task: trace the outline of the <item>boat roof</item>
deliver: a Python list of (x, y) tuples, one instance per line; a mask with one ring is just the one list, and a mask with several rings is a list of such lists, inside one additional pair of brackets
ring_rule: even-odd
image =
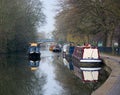
[(89, 44), (89, 45), (77, 46), (75, 47), (80, 48), (84, 48), (82, 49), (86, 48), (90, 48), (95, 49), (98, 47), (92, 46)]
[(30, 46), (38, 46), (38, 44), (36, 43), (30, 43)]

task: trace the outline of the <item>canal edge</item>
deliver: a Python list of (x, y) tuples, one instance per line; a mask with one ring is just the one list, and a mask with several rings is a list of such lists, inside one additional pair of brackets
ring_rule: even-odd
[[(111, 70), (108, 69), (107, 71), (111, 74), (110, 75), (106, 81), (104, 81), (106, 82), (102, 84), (97, 90), (93, 91), (91, 95), (120, 95), (119, 90), (120, 92), (119, 88), (120, 89), (118, 86), (117, 89), (113, 89), (117, 86), (119, 85), (117, 84), (120, 84), (119, 80), (120, 78), (120, 64), (118, 60), (120, 60), (120, 57), (115, 59), (115, 57), (102, 54), (101, 55), (101, 56), (103, 59), (105, 63)], [(110, 94), (113, 93), (115, 94)]]

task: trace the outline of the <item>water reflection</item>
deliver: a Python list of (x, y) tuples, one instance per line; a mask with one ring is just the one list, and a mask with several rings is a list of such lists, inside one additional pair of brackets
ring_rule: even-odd
[[(44, 73), (46, 76), (46, 83), (43, 87), (44, 92), (43, 95), (61, 95), (63, 94), (59, 94), (64, 91), (62, 88), (62, 87), (59, 82), (60, 81), (58, 81), (54, 78), (56, 77), (55, 74), (56, 70), (55, 72), (54, 62), (53, 64), (54, 57), (58, 54), (51, 53), (53, 52), (45, 51), (47, 52), (43, 51), (42, 50), (41, 57), (41, 62), (40, 60), (41, 63), (39, 67), (40, 72), (44, 72)], [(52, 55), (50, 56), (48, 56), (48, 55), (49, 52), (49, 55)], [(46, 56), (48, 57), (45, 57)]]
[(29, 60), (29, 65), (32, 71), (37, 70), (39, 66), (40, 62), (40, 60), (35, 61), (33, 60)]
[[(66, 66), (71, 70), (72, 70), (75, 75), (76, 76), (84, 83), (88, 85), (85, 86), (87, 86), (91, 89), (94, 90), (98, 88), (103, 82), (106, 82), (104, 81), (108, 78), (109, 74), (108, 72), (103, 69), (105, 68), (98, 67), (94, 68), (96, 67), (92, 68), (83, 67), (79, 68), (73, 64), (72, 65), (72, 60), (67, 61), (64, 57), (63, 60), (64, 66)], [(71, 68), (72, 66), (72, 69)]]
[(89, 87), (90, 86), (82, 82), (79, 78), (75, 76), (73, 70), (66, 69), (66, 65), (68, 67), (69, 65), (70, 67), (70, 65), (66, 63), (64, 64), (63, 65), (62, 61), (54, 60), (53, 62), (57, 64), (55, 64), (56, 68), (55, 67), (56, 72), (55, 72), (57, 77), (56, 78), (57, 82), (58, 80), (62, 86), (64, 90), (63, 92), (62, 90), (60, 95), (90, 95), (93, 90), (93, 88)]
[(75, 75), (79, 77), (83, 82), (98, 82), (99, 78), (98, 80), (99, 76), (99, 73), (101, 69), (102, 68), (85, 68), (81, 67), (83, 68), (79, 68), (75, 66), (74, 67), (74, 71)]
[[(99, 82), (98, 82), (94, 84), (87, 84), (82, 82), (79, 78), (74, 75), (74, 69), (72, 64), (65, 63), (65, 67), (60, 59), (60, 55), (46, 50), (43, 51), (41, 51), (41, 60), (35, 60), (37, 61), (29, 60), (28, 61), (28, 56), (27, 56), (24, 54), (3, 55), (0, 55), (0, 95), (90, 95), (94, 88), (98, 87)], [(105, 75), (102, 74), (101, 76), (103, 76), (100, 81), (102, 81)], [(33, 67), (38, 69), (33, 69), (31, 70), (32, 66)], [(66, 69), (66, 65), (68, 68), (70, 69)]]
[(46, 75), (45, 77), (43, 73), (41, 76), (36, 76), (38, 75), (34, 74), (36, 72), (31, 72), (31, 71), (28, 67), (28, 62), (27, 57), (23, 54), (14, 54), (12, 55), (1, 55), (0, 58), (0, 73), (1, 71), (0, 76), (0, 95), (41, 95), (43, 93), (42, 88), (42, 87), (45, 83), (45, 81)]
[(74, 70), (73, 64), (72, 61), (68, 62), (65, 58), (63, 58), (63, 62), (65, 66), (67, 66), (68, 69), (73, 70)]

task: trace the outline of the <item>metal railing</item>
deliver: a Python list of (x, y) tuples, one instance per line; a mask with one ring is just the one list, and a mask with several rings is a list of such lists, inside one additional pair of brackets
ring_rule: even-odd
[(99, 51), (104, 53), (115, 54), (116, 55), (120, 55), (120, 47), (98, 47)]

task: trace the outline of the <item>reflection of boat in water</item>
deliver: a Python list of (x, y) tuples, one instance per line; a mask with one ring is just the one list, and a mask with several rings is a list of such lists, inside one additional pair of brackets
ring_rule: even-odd
[(92, 67), (100, 67), (104, 64), (103, 63), (102, 59), (100, 59), (99, 52), (97, 48), (90, 46), (76, 46), (75, 48), (72, 56), (73, 62), (74, 65), (80, 68), (81, 67), (89, 67), (87, 68)]
[(85, 68), (87, 67), (83, 68), (85, 67), (79, 68), (75, 66), (74, 67), (74, 71), (75, 75), (81, 79), (82, 81), (87, 82), (97, 82), (99, 79), (99, 75), (101, 68), (102, 67), (90, 68)]
[(40, 48), (38, 44), (36, 43), (31, 43), (28, 50), (29, 59), (32, 60), (30, 59), (35, 60), (40, 59), (40, 54), (41, 56), (40, 49)]
[(32, 71), (33, 70), (37, 70), (39, 66), (40, 60), (34, 61), (35, 60), (31, 60), (29, 61), (29, 65)]
[(65, 66), (67, 66), (68, 69), (73, 70), (74, 69), (73, 66), (72, 60), (71, 62), (69, 62), (64, 58), (63, 57), (63, 62)]
[(82, 73), (83, 71), (83, 80), (86, 81), (98, 81), (99, 71), (101, 68), (83, 68)]

